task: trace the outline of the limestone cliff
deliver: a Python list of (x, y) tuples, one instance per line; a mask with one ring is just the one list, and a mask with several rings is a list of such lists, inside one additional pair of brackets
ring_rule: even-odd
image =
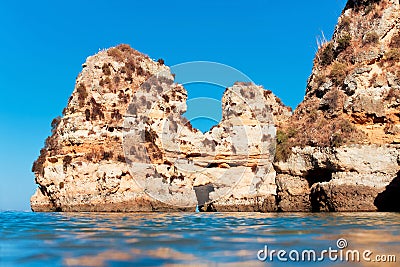
[(114, 47), (88, 58), (77, 80), (75, 89), (62, 116), (52, 122), (53, 130), (33, 167), (39, 188), (30, 201), (33, 211), (136, 211), (191, 210), (198, 204), (208, 210), (227, 211), (354, 211), (399, 210), (400, 182), (400, 6), (398, 0), (349, 0), (338, 22), (332, 40), (322, 44), (316, 56), (304, 99), (292, 114), (271, 92), (253, 84), (237, 83), (226, 89), (222, 101), (223, 118), (220, 123), (204, 134), (194, 128), (182, 115), (186, 110), (187, 93), (183, 86), (174, 82), (174, 77), (162, 60), (155, 62), (126, 45)]
[[(196, 204), (213, 206), (204, 208), (229, 211), (248, 210), (265, 210), (274, 205), (276, 192), (275, 173), (272, 167), (275, 145), (275, 123), (286, 120), (292, 113), (271, 92), (253, 84), (239, 83), (227, 88), (222, 100), (223, 117), (220, 123), (204, 135), (181, 116), (186, 110), (187, 93), (183, 86), (175, 83), (169, 69), (161, 63), (155, 62), (126, 45), (121, 45), (88, 58), (77, 80), (75, 88), (62, 117), (53, 121), (53, 133), (46, 141), (46, 145), (33, 167), (39, 187), (31, 201), (32, 209), (36, 211), (52, 210), (69, 211), (143, 211), (166, 210), (194, 210)], [(202, 190), (209, 190), (208, 195), (199, 198)]]
[[(332, 40), (323, 44), (317, 53), (304, 100), (296, 109), (289, 122), (278, 131), (277, 163), (275, 165), (279, 173), (277, 180), (287, 188), (298, 187), (299, 181), (307, 182), (309, 186), (304, 186), (304, 190), (297, 195), (293, 201), (303, 203), (305, 198), (310, 198), (303, 210), (350, 211), (373, 210), (382, 209), (384, 200), (380, 194), (384, 194), (386, 187), (393, 188), (393, 181), (398, 181), (399, 162), (400, 122), (400, 8), (398, 0), (364, 1), (349, 0), (339, 20)], [(281, 210), (293, 210), (293, 204), (282, 202)], [(287, 189), (278, 190), (278, 196), (289, 194)], [(299, 178), (293, 182), (294, 177)]]

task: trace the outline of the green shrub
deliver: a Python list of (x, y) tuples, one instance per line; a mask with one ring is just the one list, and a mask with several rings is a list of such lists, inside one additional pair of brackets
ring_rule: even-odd
[(144, 133), (144, 138), (145, 142), (155, 143), (156, 137), (157, 139), (157, 134), (152, 130), (145, 130)]
[(352, 38), (350, 34), (348, 33), (346, 33), (340, 37), (337, 41), (337, 45), (336, 52), (338, 54), (345, 50), (346, 48), (350, 46)]
[(47, 153), (48, 152), (46, 148), (42, 148), (40, 151), (40, 155), (39, 156), (34, 162), (32, 166), (32, 167), (31, 171), (35, 173), (35, 174), (39, 174), (43, 175), (43, 171), (44, 169), (43, 165), (45, 161)]
[(330, 128), (331, 133), (330, 136), (329, 141), (329, 145), (333, 147), (337, 147), (341, 146), (345, 144), (354, 143), (358, 143), (364, 138), (361, 132), (360, 133), (354, 125), (354, 124), (349, 121), (349, 120), (342, 118), (340, 118), (333, 123)]
[(367, 5), (364, 10), (364, 14), (367, 15), (376, 8), (374, 7), (373, 3), (372, 3), (368, 5)]
[(370, 87), (374, 87), (376, 83), (378, 78), (378, 74), (376, 73), (374, 73), (371, 78), (369, 82), (369, 85)]
[(127, 44), (120, 44), (116, 46), (117, 49), (124, 53), (127, 53), (134, 54), (134, 52), (135, 52), (133, 48), (129, 47), (131, 46)]
[(275, 99), (276, 103), (280, 105), (284, 105), (280, 98), (276, 96), (275, 95)]
[(308, 119), (310, 123), (314, 123), (318, 118), (318, 114), (317, 110), (314, 109), (309, 112), (309, 116)]
[(332, 42), (329, 42), (325, 47), (322, 52), (320, 56), (320, 60), (321, 64), (325, 66), (329, 65), (333, 62), (334, 58), (334, 46)]
[(146, 71), (145, 72), (141, 66), (139, 66), (136, 70), (137, 75), (140, 76), (144, 76), (148, 74)]
[(276, 146), (275, 157), (275, 161), (287, 161), (287, 160), (290, 156), (292, 151), (289, 143), (289, 138), (288, 134), (287, 134), (281, 130), (277, 130), (276, 139)]
[(112, 57), (117, 61), (122, 62), (126, 59), (135, 55), (139, 55), (141, 53), (139, 53), (126, 44), (121, 44), (117, 46), (109, 49), (107, 50), (107, 54)]
[(287, 130), (287, 136), (288, 138), (292, 138), (296, 136), (298, 132), (298, 130), (294, 128), (290, 128), (288, 129)]
[(272, 94), (272, 91), (270, 90), (264, 90), (263, 93), (265, 98), (267, 99), (270, 94)]
[(90, 103), (92, 104), (91, 119), (92, 120), (96, 120), (98, 116), (99, 120), (101, 120), (105, 118), (104, 113), (103, 113), (101, 104), (98, 104), (93, 97), (92, 99), (91, 97)]
[(133, 72), (135, 71), (137, 63), (133, 60), (131, 58), (125, 65), (125, 67)]
[(106, 79), (101, 79), (99, 83), (99, 86), (103, 87), (107, 87), (110, 88), (111, 82), (110, 78), (108, 77), (104, 78)]
[(120, 81), (120, 78), (117, 74), (115, 77), (114, 75), (113, 82), (117, 85), (118, 85)]
[(324, 95), (323, 100), (320, 104), (319, 109), (322, 110), (333, 112), (333, 111), (337, 110), (337, 109), (339, 105), (339, 91), (335, 88), (329, 91)]

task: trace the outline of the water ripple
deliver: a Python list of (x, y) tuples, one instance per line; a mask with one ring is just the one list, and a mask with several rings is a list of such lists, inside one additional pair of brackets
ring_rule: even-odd
[[(206, 214), (184, 213), (138, 213), (134, 214), (114, 213), (42, 213), (20, 212), (1, 212), (0, 266), (148, 266), (171, 266), (175, 265), (188, 266), (265, 266), (265, 263), (258, 262), (256, 253), (266, 245), (279, 249), (320, 249), (335, 245), (338, 238), (345, 238), (353, 247), (375, 249), (381, 252), (399, 253), (400, 243), (400, 213), (339, 213), (335, 214), (311, 213), (210, 213)], [(284, 263), (275, 262), (273, 265), (284, 266)], [(327, 266), (325, 262), (319, 266)]]

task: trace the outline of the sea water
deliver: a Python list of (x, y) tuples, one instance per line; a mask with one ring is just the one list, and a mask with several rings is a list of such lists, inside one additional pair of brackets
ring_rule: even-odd
[[(129, 213), (44, 213), (22, 212), (0, 212), (0, 266), (311, 266), (400, 266), (400, 213)], [(362, 252), (371, 251), (369, 257), (370, 261), (353, 259), (344, 257), (349, 250)], [(375, 256), (384, 256), (387, 262), (383, 263), (376, 260)], [(308, 258), (309, 251), (315, 251), (315, 257)], [(330, 250), (337, 252), (332, 254), (321, 252)], [(278, 251), (283, 251), (278, 259)], [(301, 257), (306, 250), (305, 258)]]

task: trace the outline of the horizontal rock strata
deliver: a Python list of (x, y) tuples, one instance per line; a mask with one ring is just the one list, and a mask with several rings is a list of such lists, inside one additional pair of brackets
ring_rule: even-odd
[(206, 134), (194, 128), (182, 115), (186, 110), (187, 92), (183, 86), (174, 82), (174, 76), (161, 59), (157, 62), (125, 45), (110, 48), (88, 58), (76, 81), (75, 88), (61, 117), (52, 121), (52, 132), (33, 167), (38, 188), (30, 200), (33, 211), (193, 211), (197, 204), (205, 211), (400, 211), (399, 153), (400, 137), (400, 5), (398, 0), (362, 1), (349, 0), (338, 22), (332, 40), (320, 44), (307, 85), (305, 98), (292, 114), (272, 92), (254, 84), (238, 82), (226, 89), (222, 99), (222, 120)]

